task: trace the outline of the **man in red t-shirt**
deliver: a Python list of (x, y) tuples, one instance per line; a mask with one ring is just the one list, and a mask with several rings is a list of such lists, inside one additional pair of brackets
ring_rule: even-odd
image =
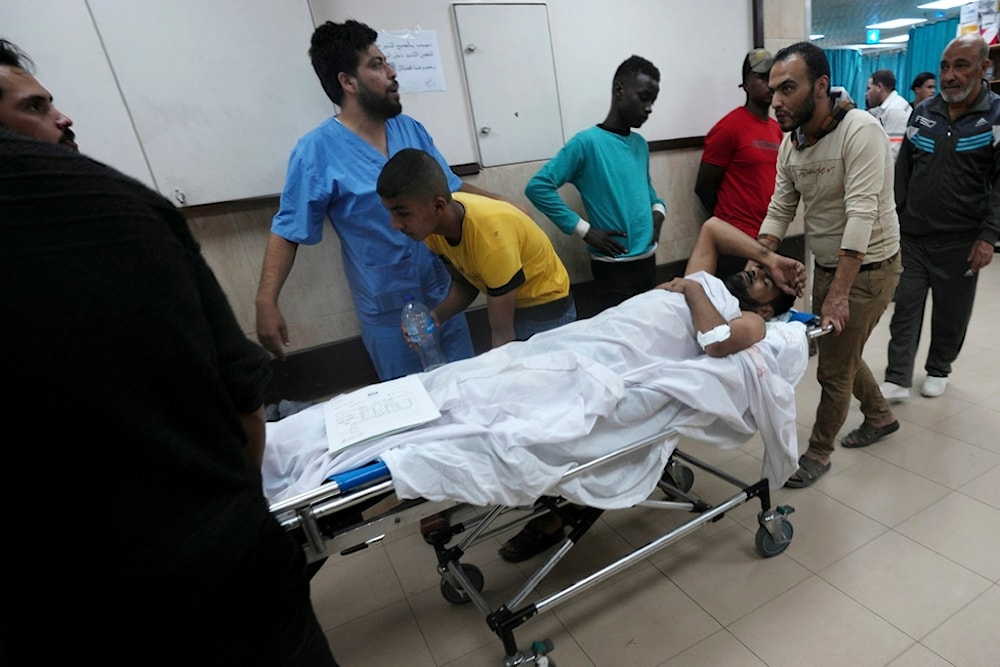
[[(778, 148), (782, 139), (782, 132), (778, 124), (769, 114), (772, 94), (768, 86), (768, 76), (773, 60), (772, 55), (763, 48), (755, 48), (748, 53), (743, 62), (741, 86), (746, 94), (746, 103), (723, 117), (706, 135), (703, 155), (694, 190), (709, 213), (729, 223), (756, 239), (774, 189)], [(736, 257), (720, 256), (716, 275), (722, 279), (743, 269), (746, 261)]]

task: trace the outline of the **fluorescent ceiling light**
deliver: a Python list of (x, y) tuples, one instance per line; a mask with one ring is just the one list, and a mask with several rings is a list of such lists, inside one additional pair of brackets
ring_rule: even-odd
[(861, 50), (882, 49), (899, 48), (899, 46), (894, 44), (887, 44), (881, 43), (879, 44), (849, 44), (827, 47), (831, 49), (846, 49)]
[(909, 41), (909, 37), (908, 33), (903, 35), (899, 35), (892, 37), (880, 39), (880, 43), (901, 43)]
[(823, 34), (813, 34), (811, 35), (810, 36), (810, 40), (818, 40), (823, 38), (826, 36)]
[(921, 9), (939, 9), (943, 10), (955, 8), (968, 3), (970, 0), (937, 0), (919, 5), (917, 7)]
[(905, 27), (925, 22), (928, 19), (920, 18), (900, 18), (873, 24), (871, 24), (866, 26), (867, 29), (883, 29), (887, 30)]

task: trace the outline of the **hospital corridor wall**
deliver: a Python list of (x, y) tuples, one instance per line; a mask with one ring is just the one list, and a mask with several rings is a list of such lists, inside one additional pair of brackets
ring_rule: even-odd
[[(616, 65), (634, 52), (650, 59), (661, 69), (663, 89), (650, 119), (640, 132), (651, 143), (651, 177), (669, 209), (656, 259), (664, 273), (684, 264), (705, 214), (693, 191), (704, 134), (720, 116), (743, 101), (738, 82), (740, 61), (754, 40), (752, 14), (763, 24), (764, 46), (774, 49), (805, 37), (808, 0), (636, 0), (612, 4), (596, 0), (551, 0), (545, 3), (455, 3), (444, 0), (288, 0), (279, 4), (266, 0), (148, 0), (140, 4), (117, 0), (7, 0), (0, 8), (2, 36), (22, 46), (35, 61), (38, 78), (55, 93), (57, 106), (73, 118), (82, 151), (154, 187), (181, 208), (247, 334), (255, 338), (255, 297), (263, 254), (289, 154), (297, 138), (336, 110), (322, 93), (307, 57), (309, 33), (324, 20), (358, 19), (386, 34), (433, 33), (437, 39), (444, 90), (404, 94), (404, 112), (424, 123), (457, 173), (470, 183), (499, 194), (527, 208), (552, 241), (570, 273), (574, 288), (585, 294), (590, 280), (589, 260), (579, 240), (562, 234), (524, 198), (523, 188), (545, 159), (484, 167), (470, 101), (455, 6), (542, 6), (549, 32), (563, 140), (605, 117), (610, 101), (610, 79)], [(335, 369), (364, 383), (371, 367), (357, 337), (360, 331), (341, 266), (339, 242), (328, 227), (321, 245), (300, 248), (294, 268), (282, 292), (281, 305), (290, 328), (291, 357), (337, 348), (334, 357), (357, 364)], [(518, 49), (517, 23), (502, 26), (511, 51)], [(561, 192), (573, 208), (583, 212), (577, 192), (569, 185)], [(528, 80), (516, 71), (509, 78)]]

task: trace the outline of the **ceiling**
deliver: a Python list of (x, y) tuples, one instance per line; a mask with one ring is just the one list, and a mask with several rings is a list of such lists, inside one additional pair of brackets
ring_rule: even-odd
[[(823, 39), (815, 40), (816, 44), (825, 48), (848, 45), (864, 45), (866, 34), (865, 26), (870, 24), (897, 18), (926, 18), (929, 22), (958, 15), (960, 9), (942, 10), (925, 10), (916, 8), (918, 4), (923, 4), (930, 0), (811, 0), (811, 15), (812, 21), (811, 34), (825, 34)], [(882, 38), (908, 33), (909, 27), (881, 31)], [(895, 47), (906, 47), (904, 43)]]

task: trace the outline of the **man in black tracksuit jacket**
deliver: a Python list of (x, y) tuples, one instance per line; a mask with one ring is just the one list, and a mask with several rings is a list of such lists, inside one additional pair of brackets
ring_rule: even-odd
[(891, 401), (905, 400), (909, 395), (928, 289), (933, 293), (930, 347), (925, 366), (927, 374), (920, 393), (931, 398), (944, 393), (953, 364), (961, 349), (972, 311), (979, 270), (989, 264), (1000, 235), (1000, 98), (983, 79), (989, 64), (989, 48), (979, 35), (965, 35), (950, 42), (942, 57), (939, 94), (916, 106), (910, 118), (895, 170), (895, 195), (900, 222), (903, 272), (896, 293), (883, 394)]

